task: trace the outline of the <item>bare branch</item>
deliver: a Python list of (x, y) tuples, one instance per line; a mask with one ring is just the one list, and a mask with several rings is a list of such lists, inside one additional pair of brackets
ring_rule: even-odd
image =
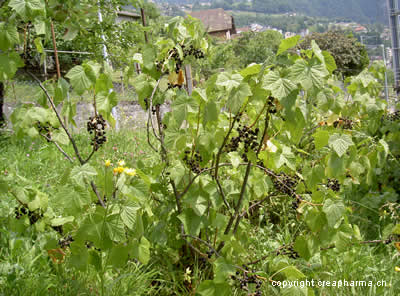
[(72, 163), (73, 163), (73, 161), (71, 157), (58, 145), (58, 143), (53, 140), (45, 135), (40, 133), (40, 135), (46, 139), (48, 141), (54, 144), (61, 153)]
[(106, 205), (105, 205), (103, 200), (100, 195), (94, 182), (92, 181), (90, 182), (92, 189), (96, 195), (100, 203), (103, 208), (106, 208)]
[(45, 94), (55, 113), (60, 124), (66, 133), (72, 145), (76, 155), (80, 163), (80, 164), (84, 164), (84, 161), (81, 156), (78, 149), (74, 139), (65, 125), (60, 115), (57, 110), (55, 105), (51, 97), (41, 82), (35, 75), (28, 71), (26, 71), (39, 85)]

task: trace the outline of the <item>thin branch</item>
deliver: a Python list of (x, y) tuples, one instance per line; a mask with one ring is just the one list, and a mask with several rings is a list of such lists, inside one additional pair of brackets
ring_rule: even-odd
[(220, 255), (213, 247), (212, 245), (198, 237), (192, 235), (186, 234), (181, 234), (182, 237), (189, 237), (198, 241), (202, 243), (208, 247), (212, 252), (216, 254), (217, 257), (221, 256)]
[(96, 195), (100, 203), (103, 208), (106, 208), (106, 205), (105, 205), (103, 200), (100, 195), (94, 182), (92, 181), (90, 182), (92, 189)]
[[(233, 234), (235, 234), (238, 228), (240, 221), (242, 217), (238, 214), (241, 208), (248, 179), (251, 167), (252, 166), (251, 161), (249, 161), (246, 170), (244, 181), (243, 181), (239, 199), (237, 205), (235, 209), (235, 213), (234, 218), (236, 218), (236, 222), (234, 227)], [(269, 124), (269, 120), (270, 118), (269, 113), (270, 109), (270, 105), (268, 105), (268, 107), (265, 119), (263, 135), (259, 143), (256, 153), (256, 157), (257, 157), (261, 150), (264, 140), (267, 135)], [(228, 226), (225, 231), (225, 234), (229, 234), (230, 228), (233, 222), (232, 218), (229, 222)]]
[(175, 199), (176, 199), (177, 209), (178, 214), (180, 214), (182, 212), (182, 208), (180, 202), (180, 200), (182, 195), (179, 195), (179, 192), (178, 194), (177, 189), (174, 181), (172, 180), (170, 180), (170, 183), (173, 188)]
[(261, 111), (257, 116), (253, 123), (248, 127), (250, 129), (254, 127), (254, 126), (258, 121), (261, 115), (264, 113), (265, 109), (267, 106), (269, 102), (269, 100), (267, 99)]
[(60, 124), (66, 133), (72, 145), (76, 155), (81, 165), (85, 164), (84, 163), (84, 161), (82, 158), (80, 154), (77, 146), (74, 139), (65, 125), (60, 115), (57, 110), (55, 105), (51, 97), (44, 86), (43, 86), (41, 82), (35, 75), (28, 71), (26, 71), (39, 85), (45, 94), (55, 113)]
[(58, 143), (53, 140), (49, 137), (48, 137), (45, 135), (40, 133), (40, 135), (46, 139), (48, 141), (54, 144), (61, 153), (72, 163), (73, 163), (73, 159), (58, 145)]
[(244, 217), (246, 214), (247, 213), (252, 209), (260, 205), (269, 199), (274, 196), (277, 196), (273, 194), (267, 196), (266, 197), (251, 205), (248, 209), (243, 211), (239, 216), (242, 217)]
[(91, 158), (94, 154), (95, 153), (95, 149), (93, 148), (91, 153), (90, 154), (86, 159), (85, 161), (84, 159), (84, 163), (87, 163)]

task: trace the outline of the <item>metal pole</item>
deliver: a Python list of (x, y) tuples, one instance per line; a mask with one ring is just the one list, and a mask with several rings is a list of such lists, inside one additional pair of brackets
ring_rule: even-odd
[[(102, 49), (103, 57), (109, 64), (112, 67), (111, 63), (109, 63), (108, 55), (107, 50), (105, 43), (105, 36), (102, 32), (101, 37), (103, 41), (103, 45)], [(115, 124), (115, 129), (118, 130), (119, 130), (119, 126), (118, 115), (116, 107), (113, 107), (111, 111), (112, 115), (114, 118), (116, 123)], [(103, 20), (102, 17), (100, 5), (100, 3), (98, 0), (98, 19), (100, 24), (101, 24)], [(110, 92), (112, 91), (111, 89)]]
[(389, 105), (388, 90), (387, 72), (386, 66), (385, 49), (384, 44), (381, 44), (383, 57), (383, 60), (385, 68), (385, 74), (384, 72), (385, 78), (385, 89), (384, 87), (386, 101)]
[(399, 51), (400, 47), (399, 40), (399, 35), (398, 31), (399, 27), (399, 22), (398, 17), (400, 13), (398, 9), (398, 0), (387, 0), (389, 20), (391, 31), (392, 40), (393, 58), (393, 64), (395, 75), (395, 88), (397, 92), (399, 92), (400, 70), (400, 60)]

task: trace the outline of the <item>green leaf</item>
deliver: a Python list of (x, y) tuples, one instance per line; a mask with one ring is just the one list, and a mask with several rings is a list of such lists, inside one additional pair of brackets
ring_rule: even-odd
[(336, 133), (329, 137), (329, 146), (336, 152), (339, 157), (342, 157), (346, 152), (348, 148), (354, 144), (350, 136), (345, 134), (340, 134)]
[(60, 102), (63, 102), (68, 96), (69, 87), (70, 87), (68, 82), (65, 79), (61, 77), (58, 81), (56, 87), (55, 86), (54, 98), (54, 102), (57, 106)]
[(76, 104), (74, 104), (70, 101), (66, 101), (68, 102), (64, 102), (61, 112), (62, 115), (67, 118), (68, 122), (72, 123), (75, 127), (76, 125), (74, 118), (76, 114)]
[(300, 39), (300, 35), (298, 35), (288, 38), (282, 40), (279, 46), (279, 47), (278, 51), (276, 55), (278, 56), (289, 49), (295, 47), (298, 43)]
[(139, 242), (134, 245), (133, 252), (134, 257), (141, 262), (141, 263), (146, 264), (149, 262), (150, 258), (150, 242), (144, 237), (142, 237)]
[(196, 293), (197, 293), (202, 296), (227, 296), (231, 295), (232, 290), (228, 283), (214, 283), (216, 282), (209, 280), (207, 280), (202, 282), (201, 283), (197, 288)]
[(42, 0), (11, 0), (8, 5), (18, 13), (22, 18), (26, 20), (40, 14), (45, 14), (45, 2)]
[(312, 188), (310, 189), (315, 189), (317, 185), (321, 182), (324, 177), (325, 174), (324, 169), (321, 165), (316, 165), (316, 166), (305, 171), (305, 181), (308, 187)]
[(246, 98), (252, 95), (251, 89), (247, 83), (240, 83), (240, 85), (236, 88), (232, 89), (229, 96), (227, 104), (232, 113), (236, 113), (239, 112), (240, 108), (244, 102)]
[(96, 96), (96, 100), (97, 104), (98, 112), (103, 115), (103, 116), (108, 122), (112, 122), (113, 121), (111, 113), (112, 108), (116, 106), (118, 104), (118, 100), (116, 92), (112, 91), (114, 92), (108, 93), (102, 92)]
[(296, 280), (301, 279), (306, 277), (305, 275), (294, 266), (288, 266), (284, 268), (280, 271), (280, 273), (284, 274), (287, 279), (290, 280)]
[(19, 37), (16, 26), (13, 23), (7, 24), (3, 22), (0, 22), (0, 50), (6, 51), (9, 49), (13, 49), (14, 45), (19, 43)]
[(313, 233), (314, 232), (319, 232), (323, 226), (326, 222), (324, 213), (323, 213), (316, 209), (315, 208), (311, 208), (306, 211), (305, 216), (304, 218), (307, 225)]
[(118, 242), (124, 241), (126, 238), (125, 230), (123, 221), (122, 220), (119, 213), (118, 214), (114, 214), (107, 216), (105, 225), (109, 236), (111, 240)]
[(323, 64), (315, 64), (309, 63), (302, 59), (298, 59), (295, 63), (290, 69), (290, 78), (297, 83), (300, 83), (305, 90), (309, 90), (313, 87), (320, 89), (322, 89), (324, 85), (324, 79), (329, 73)]
[(256, 64), (254, 63), (249, 65), (239, 73), (242, 75), (245, 79), (245, 77), (257, 74), (261, 71), (261, 67), (263, 67), (259, 64)]
[(329, 199), (324, 202), (323, 211), (326, 215), (327, 220), (330, 227), (334, 227), (338, 221), (342, 218), (342, 216), (345, 211), (345, 207), (342, 201), (340, 200), (335, 200)]
[(123, 244), (115, 246), (114, 245), (110, 252), (109, 259), (109, 263), (115, 268), (121, 268), (125, 266), (127, 264), (128, 260), (129, 253), (131, 246), (127, 246)]
[(133, 230), (136, 223), (137, 210), (141, 208), (135, 203), (133, 202), (128, 202), (128, 204), (124, 206), (123, 207), (121, 213), (121, 218), (126, 227), (127, 227), (132, 230)]
[(98, 250), (93, 249), (89, 249), (88, 252), (89, 257), (88, 258), (88, 263), (95, 267), (95, 268), (99, 273), (102, 269), (102, 260)]
[(303, 258), (308, 261), (311, 257), (311, 253), (309, 249), (308, 240), (306, 236), (300, 235), (299, 237), (298, 235), (294, 244), (294, 250)]
[(179, 127), (181, 126), (182, 122), (186, 119), (189, 112), (197, 112), (198, 106), (196, 102), (193, 98), (194, 97), (190, 97), (184, 92), (179, 92), (177, 97), (173, 103), (172, 104), (172, 115), (176, 122)]
[(337, 67), (335, 60), (332, 55), (328, 52), (327, 51), (323, 51), (322, 54), (324, 57), (326, 69), (331, 73), (338, 68)]
[(218, 120), (218, 116), (219, 114), (216, 103), (213, 101), (209, 101), (211, 102), (208, 102), (204, 109), (203, 125), (204, 125), (205, 127), (208, 122), (213, 122)]
[(59, 144), (64, 145), (68, 145), (69, 143), (69, 139), (65, 131), (63, 130), (56, 130), (51, 136), (52, 140), (53, 140)]
[(328, 131), (322, 130), (320, 130), (313, 134), (313, 135), (315, 146), (316, 149), (319, 150), (326, 146), (329, 142), (329, 139), (330, 135)]
[(218, 74), (217, 79), (215, 85), (218, 86), (226, 88), (226, 89), (228, 92), (232, 90), (234, 88), (239, 86), (243, 79), (243, 78), (240, 74), (236, 74), (230, 75), (227, 73), (225, 72)]
[(65, 217), (55, 218), (50, 221), (51, 226), (60, 226), (74, 221), (75, 217), (71, 216), (67, 216), (69, 217)]
[(86, 181), (92, 177), (97, 175), (97, 171), (93, 167), (88, 164), (84, 164), (83, 166), (77, 166), (72, 169), (71, 173), (71, 177), (79, 186), (84, 187), (86, 187), (85, 182)]
[(338, 178), (342, 176), (345, 171), (345, 163), (344, 159), (340, 157), (335, 153), (332, 152), (328, 160), (328, 163), (325, 169), (326, 173), (328, 177)]
[(81, 95), (93, 85), (93, 82), (90, 77), (87, 76), (87, 74), (82, 66), (79, 65), (74, 67), (67, 73), (66, 77), (69, 78), (72, 86), (79, 96), (80, 95)]
[(18, 68), (19, 68), (24, 66), (24, 62), (16, 52), (11, 52), (4, 53), (0, 52), (0, 81), (4, 81), (9, 80), (13, 78)]
[(214, 278), (214, 282), (217, 283), (225, 283), (228, 276), (232, 275), (236, 272), (236, 268), (235, 265), (230, 262), (229, 262), (223, 257), (219, 257), (214, 263), (215, 270), (214, 273), (215, 274)]
[(46, 22), (39, 18), (36, 18), (33, 23), (35, 28), (36, 34), (39, 35), (46, 35)]
[(203, 218), (197, 215), (194, 211), (195, 210), (188, 208), (190, 209), (185, 209), (184, 212), (179, 215), (178, 216), (179, 220), (183, 223), (184, 227), (186, 233), (193, 235), (198, 235), (199, 232), (203, 223)]
[(34, 43), (38, 52), (42, 54), (44, 53), (44, 50), (41, 38), (39, 37), (38, 37), (34, 39)]
[(274, 71), (270, 71), (268, 74), (263, 77), (263, 80), (262, 87), (267, 90), (271, 91), (273, 97), (274, 97), (280, 100), (288, 96), (292, 91), (296, 89), (296, 85), (290, 81), (291, 80), (285, 78), (281, 78), (279, 74), (278, 73)]

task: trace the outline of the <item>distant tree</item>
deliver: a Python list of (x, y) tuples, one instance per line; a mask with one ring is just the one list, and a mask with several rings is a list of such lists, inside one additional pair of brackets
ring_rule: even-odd
[(342, 32), (338, 31), (329, 31), (325, 33), (315, 33), (308, 35), (298, 47), (298, 49), (309, 49), (311, 46), (311, 41), (314, 40), (322, 50), (328, 51), (333, 57), (337, 65), (337, 71), (341, 73), (345, 77), (359, 74), (364, 69), (369, 65), (369, 60), (366, 48), (352, 36), (346, 35)]
[(238, 39), (233, 40), (232, 48), (235, 55), (239, 61), (240, 66), (244, 67), (251, 63), (263, 63), (267, 57), (273, 55), (278, 49), (282, 36), (279, 32), (271, 30), (266, 31), (257, 33), (255, 32), (246, 32), (241, 35)]

